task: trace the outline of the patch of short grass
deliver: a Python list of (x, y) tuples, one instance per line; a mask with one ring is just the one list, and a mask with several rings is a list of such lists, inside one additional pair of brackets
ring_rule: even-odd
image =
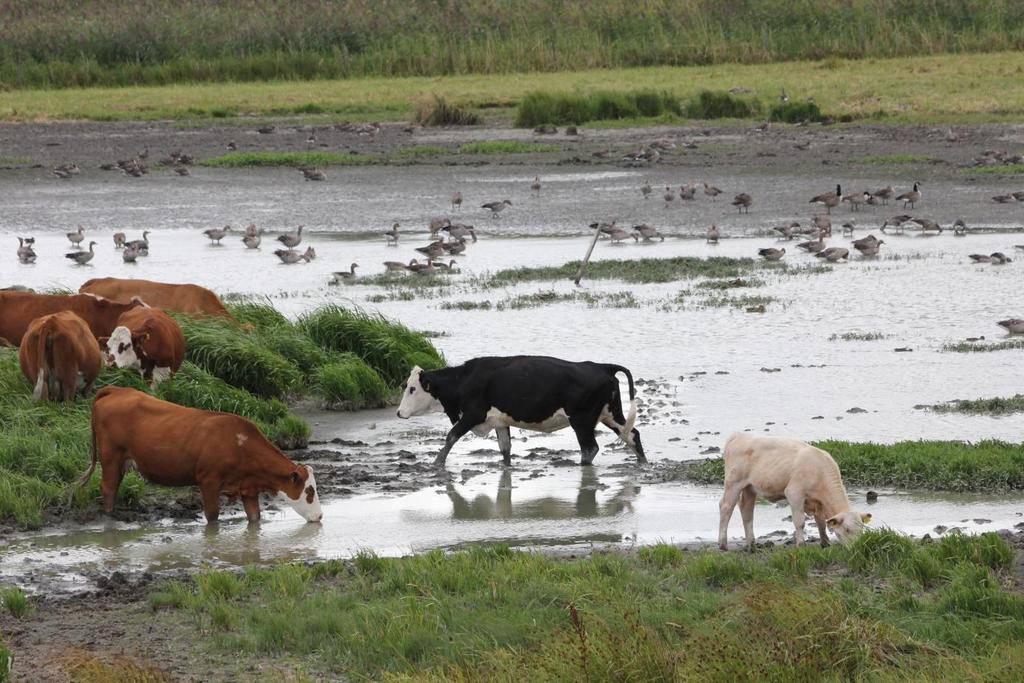
[[(591, 262), (588, 266), (584, 279), (618, 279), (632, 283), (655, 283), (697, 278), (735, 279), (755, 271), (764, 270), (786, 272), (787, 266), (783, 263), (767, 263), (748, 258), (714, 257), (705, 258), (691, 257), (675, 257), (663, 259), (649, 258), (630, 260), (603, 260)], [(481, 283), (489, 287), (514, 285), (522, 282), (568, 280), (575, 278), (581, 262), (575, 261), (560, 266), (522, 267), (498, 271)]]
[(743, 309), (748, 308), (760, 308), (776, 302), (777, 298), (773, 296), (761, 295), (723, 296), (719, 295), (706, 297), (698, 301), (696, 304), (698, 308), (715, 308), (730, 307)]
[(123, 654), (117, 655), (111, 654), (101, 657), (84, 650), (75, 650), (55, 657), (56, 661), (61, 667), (71, 683), (172, 683), (175, 679), (168, 673), (151, 664), (141, 663)]
[(23, 166), (33, 164), (32, 159), (25, 157), (0, 155), (0, 166)]
[(895, 165), (908, 164), (931, 163), (938, 161), (935, 157), (927, 155), (902, 154), (874, 155), (861, 157), (858, 161), (861, 163), (875, 165)]
[(439, 156), (451, 153), (445, 148), (437, 145), (423, 144), (408, 147), (404, 147), (398, 150), (394, 155), (400, 158), (418, 158)]
[(996, 416), (1024, 412), (1024, 395), (1018, 394), (1011, 397), (999, 397), (979, 399), (963, 399), (951, 401), (946, 403), (929, 406), (930, 410), (941, 413), (949, 413), (954, 412), (959, 413), (992, 415)]
[(765, 286), (764, 280), (752, 277), (746, 278), (716, 279), (711, 279), (696, 283), (694, 287), (698, 289), (719, 290), (724, 290), (738, 288), (753, 288)]
[(834, 333), (828, 337), (828, 341), (873, 341), (885, 339), (892, 336), (881, 332), (873, 331), (871, 332), (856, 332)]
[(200, 161), (200, 165), (211, 167), (308, 167), (342, 165), (363, 165), (372, 162), (368, 156), (346, 153), (318, 152), (307, 151), (299, 152), (281, 152), (261, 151), (259, 152), (234, 152)]
[(966, 168), (961, 171), (964, 173), (970, 174), (995, 175), (1020, 175), (1024, 174), (1024, 164), (1010, 164), (1008, 165), (1003, 165), (983, 166)]
[(491, 310), (493, 306), (489, 300), (478, 301), (460, 300), (455, 301), (443, 301), (439, 304), (438, 308), (442, 310), (458, 310), (462, 311), (475, 310)]
[(510, 154), (541, 153), (560, 152), (560, 147), (556, 145), (510, 140), (496, 140), (494, 141), (479, 141), (462, 144), (458, 149), (459, 154), (475, 155), (489, 154), (493, 155)]
[[(1024, 490), (1024, 445), (993, 440), (970, 443), (955, 441), (907, 441), (890, 444), (881, 444), (829, 440), (813, 444), (830, 453), (837, 463), (847, 484), (858, 486), (885, 486), (958, 492), (1000, 492)], [(721, 458), (679, 464), (682, 479), (709, 484), (721, 484), (725, 474)]]
[(8, 614), (14, 618), (19, 619), (30, 613), (32, 609), (32, 605), (25, 593), (16, 587), (0, 588), (0, 611)]
[(559, 303), (582, 303), (591, 308), (640, 308), (640, 303), (631, 292), (569, 292), (541, 291), (528, 294), (515, 295), (497, 303), (495, 307), (499, 310), (517, 310), (537, 307)]
[(942, 351), (946, 352), (969, 353), (1024, 349), (1024, 339), (1013, 339), (1004, 341), (987, 343), (971, 342), (967, 342), (947, 343), (943, 345)]
[(928, 545), (886, 530), (868, 531), (847, 546), (787, 548), (757, 554), (710, 551), (684, 552), (666, 544), (643, 548), (634, 556), (596, 554), (582, 559), (555, 559), (542, 554), (512, 552), (502, 546), (481, 546), (453, 553), (438, 551), (397, 559), (362, 554), (354, 560), (247, 570), (226, 592), (209, 593), (204, 576), (176, 588), (180, 601), (160, 597), (160, 605), (176, 603), (195, 616), (201, 627), (219, 632), (212, 647), (230, 653), (301, 657), (317, 668), (344, 671), (349, 678), (436, 681), (514, 680), (748, 680), (755, 671), (759, 680), (817, 680), (825, 670), (846, 680), (889, 679), (965, 680), (978, 671), (998, 671), (1007, 681), (1024, 675), (1024, 657), (1006, 655), (1024, 645), (1024, 599), (1011, 585), (1013, 550), (998, 535), (966, 536), (954, 534)]

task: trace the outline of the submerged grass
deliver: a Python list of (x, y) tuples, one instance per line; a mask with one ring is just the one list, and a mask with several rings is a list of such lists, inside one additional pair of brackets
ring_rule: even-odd
[(449, 554), (439, 551), (394, 560), (363, 553), (353, 561), (253, 569), (225, 582), (217, 571), (201, 575), (192, 584), (168, 583), (149, 596), (153, 608), (188, 610), (218, 650), (246, 655), (301, 657), (316, 669), (347, 678), (432, 681), (543, 680), (817, 680), (825, 670), (845, 680), (888, 679), (965, 680), (998, 670), (1005, 681), (1024, 676), (1024, 599), (1009, 580), (1014, 551), (997, 535), (963, 536), (955, 534), (929, 545), (884, 530), (866, 532), (848, 546), (790, 548), (761, 554), (682, 551), (665, 545), (642, 548), (635, 556), (601, 555), (567, 561), (492, 545)]
[(828, 341), (874, 341), (888, 338), (892, 335), (880, 332), (847, 332), (839, 334), (835, 333), (829, 336)]
[[(859, 486), (886, 486), (958, 492), (1000, 492), (1024, 490), (1024, 444), (989, 440), (972, 443), (953, 441), (906, 441), (888, 445), (829, 440), (813, 444), (830, 453), (838, 465), (847, 484)], [(711, 459), (684, 466), (684, 478), (700, 483), (721, 484), (725, 475), (722, 459)]]
[(968, 400), (968, 399), (955, 400), (948, 403), (933, 405), (928, 408), (933, 411), (943, 413), (955, 412), (960, 413), (994, 415), (1005, 415), (1024, 412), (1024, 395), (1019, 394), (1006, 398), (1000, 397)]
[(370, 163), (371, 159), (365, 156), (347, 153), (315, 152), (279, 152), (261, 151), (259, 152), (235, 152), (203, 160), (199, 165), (211, 167), (277, 167), (281, 166), (294, 167), (305, 167), (343, 165), (362, 165)]
[(1007, 350), (1024, 349), (1024, 339), (1016, 339), (990, 343), (965, 342), (951, 343), (943, 344), (942, 351), (947, 352), (969, 353)]
[[(748, 258), (712, 257), (705, 259), (694, 257), (675, 257), (664, 259), (647, 258), (631, 260), (602, 260), (589, 263), (585, 279), (618, 279), (632, 283), (656, 283), (695, 278), (727, 278), (734, 279), (756, 270), (786, 272), (787, 266), (783, 263), (767, 263)], [(504, 286), (530, 281), (544, 281), (567, 280), (575, 278), (581, 262), (575, 261), (560, 266), (522, 267), (498, 271), (485, 281), (485, 286)]]

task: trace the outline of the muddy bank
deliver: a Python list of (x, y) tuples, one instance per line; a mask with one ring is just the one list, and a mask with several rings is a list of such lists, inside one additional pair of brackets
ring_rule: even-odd
[[(739, 169), (777, 171), (807, 175), (836, 175), (839, 168), (870, 170), (874, 164), (891, 164), (902, 171), (912, 170), (916, 179), (951, 176), (986, 149), (1011, 149), (1024, 143), (1024, 126), (997, 124), (955, 126), (955, 142), (948, 141), (949, 126), (870, 125), (860, 124), (804, 126), (777, 124), (762, 132), (754, 124), (697, 122), (688, 125), (614, 129), (580, 128), (577, 135), (568, 135), (563, 127), (554, 134), (542, 134), (501, 124), (469, 127), (428, 128), (387, 122), (370, 134), (365, 127), (291, 119), (251, 121), (239, 120), (230, 124), (166, 122), (69, 122), (0, 124), (0, 147), (4, 150), (1, 174), (12, 168), (45, 167), (47, 178), (52, 165), (75, 163), (82, 168), (82, 176), (123, 174), (98, 169), (100, 165), (145, 154), (144, 162), (157, 174), (171, 173), (158, 162), (174, 150), (190, 154), (198, 162), (232, 152), (344, 152), (361, 155), (367, 163), (450, 165), (571, 165), (649, 168), (652, 164), (624, 159), (625, 155), (657, 140), (669, 142), (654, 166)], [(552, 146), (554, 150), (516, 154), (465, 154), (458, 149), (464, 143), (495, 140), (537, 142)], [(137, 178), (123, 177), (124, 182), (140, 182)], [(896, 149), (903, 161), (891, 157)]]

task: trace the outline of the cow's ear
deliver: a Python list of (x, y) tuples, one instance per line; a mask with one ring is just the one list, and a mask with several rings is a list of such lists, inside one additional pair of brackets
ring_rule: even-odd
[(148, 339), (148, 334), (133, 334), (131, 338), (131, 342), (133, 346), (141, 343)]
[(291, 473), (291, 483), (297, 485), (301, 483), (301, 479), (299, 474), (297, 470)]
[(106, 348), (109, 341), (109, 336), (104, 336), (102, 337), (98, 337), (97, 340), (101, 348)]
[(424, 391), (431, 392), (432, 384), (429, 378), (425, 378), (421, 376), (420, 384)]

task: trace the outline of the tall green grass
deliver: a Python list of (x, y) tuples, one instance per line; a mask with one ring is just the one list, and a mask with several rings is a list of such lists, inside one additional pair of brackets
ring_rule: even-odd
[(0, 5), (0, 83), (10, 87), (71, 87), (213, 81), (236, 81), (552, 71), (571, 69), (659, 65), (692, 65), (897, 56), (950, 52), (1012, 50), (1024, 47), (1024, 7), (1014, 0), (933, 0), (929, 3), (894, 0), (691, 0), (687, 2), (599, 0), (572, 7), (550, 0), (494, 0), (486, 3), (421, 0), (383, 4), (362, 0), (343, 2), (250, 0), (242, 5), (226, 0), (89, 0), (85, 2), (14, 0)]
[(353, 679), (438, 681), (785, 680), (965, 680), (998, 670), (1003, 681), (1024, 676), (1024, 655), (1006, 655), (1024, 646), (1024, 600), (1012, 584), (1013, 550), (998, 535), (952, 535), (929, 545), (884, 530), (866, 532), (848, 546), (790, 548), (761, 554), (681, 551), (665, 544), (641, 549), (636, 556), (597, 555), (575, 560), (557, 560), (538, 553), (515, 553), (500, 545), (447, 554), (439, 551), (394, 560), (363, 553), (353, 561), (254, 569), (227, 579), (221, 571), (200, 575), (193, 584), (170, 583), (150, 595), (151, 606), (184, 610), (196, 616), (216, 649), (241, 656), (301, 658), (316, 669), (331, 670)]
[(444, 360), (431, 343), (421, 334), (413, 331), (400, 324), (389, 321), (378, 315), (332, 305), (328, 305), (301, 317), (297, 326), (317, 344), (332, 351), (352, 353), (378, 372), (389, 386), (397, 387), (403, 384), (414, 366), (432, 369), (444, 366)]
[(666, 92), (642, 91), (632, 93), (598, 92), (587, 95), (572, 93), (531, 92), (524, 96), (520, 102), (516, 114), (515, 125), (519, 127), (535, 127), (542, 124), (577, 125), (596, 120), (611, 120), (661, 116), (669, 114), (682, 115), (683, 109), (677, 97)]

